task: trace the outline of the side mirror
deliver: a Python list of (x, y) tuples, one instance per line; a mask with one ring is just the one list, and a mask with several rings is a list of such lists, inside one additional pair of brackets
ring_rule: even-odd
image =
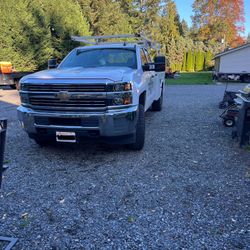
[(154, 59), (155, 71), (158, 72), (165, 72), (166, 62), (165, 56), (156, 56)]
[(145, 63), (147, 64), (143, 65), (142, 66), (143, 71), (154, 71), (155, 69), (155, 64), (153, 63)]
[(49, 59), (48, 62), (48, 69), (52, 69), (57, 68), (58, 64), (57, 63), (57, 59), (55, 58), (51, 59)]

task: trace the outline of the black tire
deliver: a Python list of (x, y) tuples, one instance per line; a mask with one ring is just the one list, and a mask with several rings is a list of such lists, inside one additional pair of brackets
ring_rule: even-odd
[(34, 140), (39, 146), (43, 147), (49, 145), (49, 141), (39, 137), (35, 137), (37, 138), (34, 138)]
[(231, 118), (224, 118), (223, 121), (223, 125), (226, 127), (233, 127), (235, 124), (235, 119)]
[(9, 85), (11, 89), (16, 89), (16, 84), (12, 84), (14, 85)]
[(163, 98), (163, 86), (161, 89), (161, 94), (160, 98), (152, 103), (152, 111), (160, 111), (162, 110)]
[(245, 83), (250, 83), (250, 75), (246, 75), (242, 77), (242, 82)]
[(138, 119), (136, 127), (135, 142), (131, 144), (128, 144), (128, 148), (134, 150), (139, 150), (143, 149), (145, 138), (145, 116), (144, 107), (141, 103), (139, 106), (139, 112)]

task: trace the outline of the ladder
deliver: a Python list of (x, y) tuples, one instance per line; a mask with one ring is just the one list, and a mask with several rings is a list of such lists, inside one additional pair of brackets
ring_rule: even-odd
[[(86, 44), (98, 45), (105, 44), (122, 44), (126, 45), (128, 43), (135, 43), (141, 45), (145, 46), (144, 47), (153, 49), (159, 52), (159, 51), (161, 47), (159, 43), (155, 42), (148, 38), (142, 33), (138, 34), (127, 34), (111, 35), (91, 36), (71, 36), (72, 41), (82, 42)], [(130, 41), (121, 41), (117, 42), (113, 41), (106, 41), (110, 39), (130, 39)]]

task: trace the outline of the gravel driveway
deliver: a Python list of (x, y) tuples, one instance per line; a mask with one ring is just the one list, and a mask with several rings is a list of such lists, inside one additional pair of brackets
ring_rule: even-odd
[(17, 93), (13, 90), (0, 90), (0, 115), (9, 118), (6, 154), (6, 164), (9, 168), (4, 175), (3, 188), (0, 192), (0, 235), (16, 237), (19, 239), (15, 249), (160, 249), (250, 249), (250, 211), (249, 207), (250, 189), (250, 152), (239, 148), (237, 143), (231, 139), (231, 129), (223, 127), (219, 115), (218, 103), (222, 98), (224, 86), (210, 85), (212, 86), (169, 86), (166, 90), (166, 98), (163, 111), (159, 113), (146, 112), (146, 142), (144, 150), (140, 152), (129, 151), (122, 146), (90, 145), (72, 146), (53, 146), (41, 148), (28, 138), (19, 126), (16, 116)]

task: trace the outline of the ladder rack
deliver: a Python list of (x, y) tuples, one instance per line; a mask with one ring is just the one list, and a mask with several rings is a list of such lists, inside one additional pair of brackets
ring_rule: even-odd
[[(150, 48), (155, 50), (158, 52), (160, 49), (160, 44), (152, 41), (152, 40), (148, 38), (143, 34), (120, 34), (118, 35), (113, 35), (93, 36), (71, 36), (71, 39), (78, 42), (82, 42), (88, 44), (96, 45), (105, 44), (123, 44), (125, 45), (129, 43), (134, 43), (142, 45), (147, 48)], [(110, 39), (131, 39), (131, 41), (121, 41), (117, 42), (113, 41), (106, 41)], [(132, 40), (133, 38), (133, 42)]]

